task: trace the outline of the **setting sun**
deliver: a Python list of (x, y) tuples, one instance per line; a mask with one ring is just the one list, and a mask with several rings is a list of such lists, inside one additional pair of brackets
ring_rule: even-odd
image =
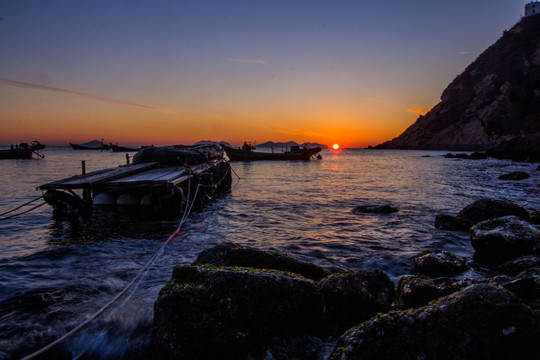
[(339, 145), (338, 144), (335, 144), (331, 147), (335, 150), (338, 150), (339, 149)]

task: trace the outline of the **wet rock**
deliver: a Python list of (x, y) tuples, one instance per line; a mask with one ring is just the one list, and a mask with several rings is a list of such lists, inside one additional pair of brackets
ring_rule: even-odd
[(460, 273), (466, 270), (467, 266), (464, 260), (449, 252), (441, 250), (431, 249), (416, 256), (413, 260), (415, 268), (419, 273), (432, 277), (452, 276)]
[(376, 206), (372, 205), (362, 205), (360, 206), (356, 206), (353, 210), (353, 212), (357, 214), (368, 213), (381, 213), (386, 214), (390, 213), (397, 212), (400, 210), (396, 208), (389, 205)]
[(378, 316), (351, 329), (341, 336), (330, 359), (334, 360), (375, 359), (531, 359), (536, 359), (540, 350), (538, 339), (540, 335), (539, 325), (532, 311), (504, 289), (490, 285), (481, 284), (470, 286), (460, 291), (431, 303), (430, 306), (413, 311), (397, 311)]
[(188, 359), (229, 358), (245, 358), (247, 354), (264, 352), (273, 338), (291, 338), (316, 333), (319, 327), (322, 308), (321, 298), (316, 285), (313, 281), (287, 273), (249, 268), (216, 268), (212, 266), (175, 266), (172, 278), (161, 291), (154, 307), (154, 318), (152, 334), (153, 347), (163, 358)]
[(448, 153), (443, 156), (446, 158), (469, 159), (472, 160), (480, 160), (487, 159), (487, 157), (486, 153), (480, 152), (475, 152), (469, 155), (464, 153), (451, 154), (453, 153)]
[(527, 173), (522, 171), (515, 171), (513, 172), (512, 172), (505, 174), (499, 176), (498, 179), (503, 180), (521, 180), (529, 178), (531, 176)]
[(456, 292), (476, 282), (476, 281), (469, 279), (458, 281), (447, 278), (442, 278), (434, 279), (421, 276), (414, 276), (408, 275), (400, 278), (398, 282), (397, 293), (398, 301), (407, 308), (415, 308), (427, 305), (431, 301)]
[(228, 242), (204, 251), (199, 254), (193, 265), (211, 264), (217, 266), (230, 266), (251, 267), (261, 269), (271, 269), (292, 272), (317, 281), (329, 275), (331, 273), (323, 268), (312, 263), (296, 259), (286, 254), (275, 252), (265, 251)]
[(390, 305), (394, 299), (395, 295), (394, 285), (388, 276), (378, 269), (368, 269), (364, 270), (334, 274), (322, 280), (319, 285), (325, 308), (325, 322), (327, 327), (332, 333), (341, 332), (360, 322), (368, 319), (378, 312), (385, 311)]
[(524, 208), (508, 201), (485, 198), (481, 198), (468, 205), (459, 212), (457, 216), (466, 219), (474, 224), (486, 220), (500, 217), (508, 215), (515, 215), (525, 220), (529, 220), (529, 214)]
[(464, 218), (445, 214), (438, 214), (435, 219), (435, 226), (437, 229), (446, 230), (457, 231), (464, 230), (468, 230), (473, 224), (471, 221)]
[(483, 221), (477, 224), (471, 228), (470, 236), (471, 242), (475, 250), (475, 256), (486, 261), (499, 264), (517, 257), (525, 255), (532, 254), (536, 251), (540, 250), (540, 230), (533, 225), (514, 216), (504, 216), (504, 217)]
[(526, 270), (517, 275), (517, 277), (508, 281), (501, 282), (501, 285), (506, 289), (515, 293), (519, 297), (525, 301), (534, 300), (540, 298), (540, 267), (539, 267)]
[(508, 274), (512, 276), (515, 276), (524, 271), (531, 268), (538, 267), (540, 268), (540, 255), (529, 255), (527, 256), (521, 257), (502, 264), (497, 267), (497, 272)]

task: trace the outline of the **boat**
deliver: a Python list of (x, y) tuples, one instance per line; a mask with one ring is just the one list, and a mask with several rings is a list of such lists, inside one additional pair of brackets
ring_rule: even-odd
[(21, 143), (15, 146), (15, 148), (12, 144), (10, 149), (0, 150), (0, 159), (31, 159), (34, 153), (43, 159), (44, 156), (38, 153), (37, 150), (44, 149), (45, 145), (42, 144), (35, 140), (29, 145), (28, 143)]
[(140, 150), (145, 147), (139, 147), (137, 148), (133, 147), (129, 147), (121, 146), (110, 143), (109, 145), (112, 152), (136, 152)]
[(229, 189), (232, 182), (231, 167), (224, 155), (223, 150), (219, 145), (184, 146), (180, 145), (163, 147), (147, 147), (134, 154), (132, 163), (112, 168), (77, 175), (42, 185), (37, 188), (43, 191), (43, 199), (56, 210), (63, 212), (85, 212), (93, 208), (134, 209), (174, 213), (181, 212), (194, 205), (202, 205), (220, 193)]
[(95, 150), (106, 151), (110, 150), (110, 145), (104, 144), (103, 141), (94, 140), (92, 141), (87, 143), (81, 144), (76, 144), (70, 143), (70, 147), (71, 146), (73, 150)]
[(231, 161), (247, 161), (270, 160), (310, 160), (312, 156), (314, 156), (323, 149), (319, 147), (313, 148), (306, 148), (308, 147), (301, 148), (298, 146), (292, 146), (290, 151), (280, 152), (282, 153), (262, 152), (257, 152), (253, 151), (255, 148), (245, 143), (242, 148), (233, 148), (222, 144), (223, 147), (228, 156)]

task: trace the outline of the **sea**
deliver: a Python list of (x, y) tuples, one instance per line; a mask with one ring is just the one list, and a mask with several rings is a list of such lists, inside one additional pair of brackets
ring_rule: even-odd
[[(474, 252), (467, 232), (438, 230), (434, 225), (435, 216), (442, 213), (454, 215), (476, 199), (487, 197), (512, 201), (528, 209), (540, 209), (540, 172), (537, 164), (518, 163), (507, 160), (465, 160), (445, 158), (442, 151), (367, 150), (363, 149), (322, 150), (322, 159), (308, 161), (232, 162), (233, 182), (230, 190), (188, 216), (177, 234), (171, 238), (180, 223), (180, 216), (118, 211), (96, 212), (85, 215), (58, 215), (47, 205), (30, 208), (42, 204), (40, 185), (81, 173), (82, 160), (88, 172), (126, 164), (126, 154), (95, 151), (74, 151), (67, 147), (48, 147), (40, 152), (46, 157), (27, 160), (0, 160), (0, 311), (0, 359), (17, 359), (29, 355), (59, 338), (88, 319), (88, 324), (36, 358), (43, 359), (127, 359), (148, 358), (154, 303), (160, 290), (170, 278), (175, 265), (192, 263), (201, 251), (226, 242), (287, 253), (297, 258), (315, 263), (333, 272), (375, 268), (382, 269), (396, 284), (401, 276), (414, 273), (412, 258), (422, 251), (433, 248), (447, 250), (470, 261)], [(369, 214), (353, 212), (356, 206), (392, 205), (400, 210), (390, 214)], [(502, 174), (518, 170), (528, 172), (532, 177), (519, 181), (504, 181), (497, 178)], [(491, 270), (476, 266), (461, 277), (481, 277)], [(109, 303), (108, 307), (98, 316), (93, 315)], [(113, 301), (126, 288), (124, 295)]]

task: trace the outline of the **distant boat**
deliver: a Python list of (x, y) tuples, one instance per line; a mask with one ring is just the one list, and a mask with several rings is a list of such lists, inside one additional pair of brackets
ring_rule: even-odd
[(253, 147), (244, 145), (243, 148), (234, 148), (222, 145), (230, 160), (233, 161), (248, 161), (271, 160), (308, 160), (322, 150), (320, 147), (312, 148), (301, 148), (298, 146), (292, 146), (290, 151), (280, 153), (258, 152), (253, 151)]
[(110, 145), (105, 144), (101, 141), (102, 142), (95, 140), (88, 143), (80, 144), (76, 144), (70, 143), (70, 147), (71, 146), (73, 150), (97, 150), (106, 151), (110, 150)]
[(136, 152), (148, 146), (134, 147), (127, 147), (111, 144), (113, 143), (109, 143), (110, 147), (113, 152)]
[(36, 152), (37, 150), (44, 149), (45, 145), (40, 143), (36, 139), (30, 145), (26, 143), (21, 143), (15, 147), (11, 146), (11, 149), (0, 150), (0, 159), (31, 159), (33, 153), (34, 153), (43, 159), (44, 156)]

